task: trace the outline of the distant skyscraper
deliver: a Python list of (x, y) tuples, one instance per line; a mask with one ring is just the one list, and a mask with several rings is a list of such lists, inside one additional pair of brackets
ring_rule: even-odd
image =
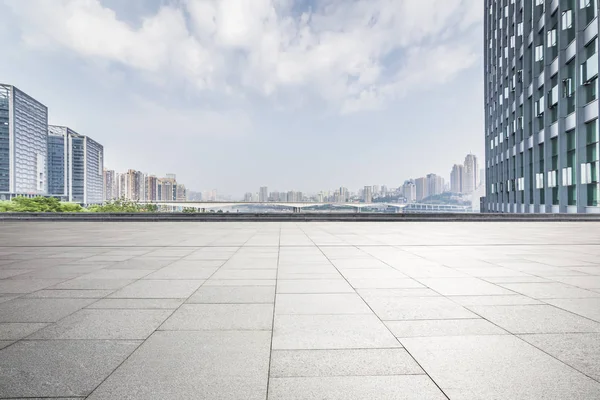
[(406, 200), (406, 201), (410, 203), (416, 201), (417, 198), (416, 187), (414, 180), (407, 180), (403, 185), (401, 189), (401, 193), (402, 195)]
[(338, 202), (343, 203), (344, 203), (348, 202), (349, 198), (349, 193), (347, 188), (345, 187), (340, 187), (339, 191), (339, 195)]
[(160, 200), (163, 201), (172, 201), (176, 200), (176, 189), (177, 183), (173, 176), (172, 178), (173, 174), (169, 174), (171, 177), (160, 178), (158, 181)]
[(427, 183), (427, 179), (423, 177), (415, 179), (415, 184), (416, 200), (417, 202), (429, 196), (428, 186)]
[(51, 155), (48, 161), (49, 195), (65, 196), (68, 201), (85, 204), (98, 204), (104, 202), (104, 185), (103, 146), (90, 138), (74, 131), (67, 127), (50, 125), (48, 129), (48, 148)]
[(472, 154), (466, 156), (464, 164), (463, 187), (463, 192), (469, 194), (473, 192), (476, 189), (478, 180), (479, 168), (477, 157)]
[(372, 191), (373, 187), (371, 186), (365, 186), (363, 190), (363, 202), (366, 203), (371, 203), (372, 201)]
[(28, 196), (43, 195), (47, 194), (47, 152), (48, 112), (47, 107), (15, 87), (10, 85), (0, 84), (0, 199), (12, 197), (16, 195), (24, 195)]
[(155, 175), (150, 175), (145, 177), (146, 199), (146, 200), (151, 201), (157, 201), (159, 196), (158, 195), (158, 179)]
[(450, 179), (450, 191), (453, 193), (463, 193), (463, 185), (464, 169), (463, 165), (455, 164), (452, 169)]
[(103, 173), (104, 193), (104, 200), (112, 200), (118, 197), (116, 180), (115, 171), (111, 170), (104, 169)]
[(252, 202), (252, 197), (253, 197), (252, 193), (248, 192), (249, 193), (245, 193), (244, 198), (244, 202)]
[(428, 174), (426, 178), (427, 178), (427, 180), (428, 196), (432, 196), (437, 195), (443, 193), (444, 189), (444, 179), (441, 177), (435, 174)]
[(186, 188), (184, 184), (178, 183), (176, 189), (176, 200), (179, 201), (187, 201), (187, 197)]
[(266, 187), (260, 187), (259, 196), (259, 202), (267, 202), (268, 200), (268, 187), (264, 186)]

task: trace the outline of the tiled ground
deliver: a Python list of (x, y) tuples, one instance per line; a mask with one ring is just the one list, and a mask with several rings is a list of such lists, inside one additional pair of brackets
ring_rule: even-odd
[(366, 399), (463, 400), (482, 399), (600, 399), (600, 224), (596, 223), (165, 223), (46, 223), (3, 223), (0, 228), (0, 398), (181, 399)]

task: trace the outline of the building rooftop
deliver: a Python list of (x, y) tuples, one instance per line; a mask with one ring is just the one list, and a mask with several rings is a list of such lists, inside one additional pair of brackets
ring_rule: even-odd
[(518, 399), (600, 399), (600, 230), (596, 222), (549, 222), (261, 223), (184, 223), (2, 222), (0, 242), (0, 398), (179, 399)]

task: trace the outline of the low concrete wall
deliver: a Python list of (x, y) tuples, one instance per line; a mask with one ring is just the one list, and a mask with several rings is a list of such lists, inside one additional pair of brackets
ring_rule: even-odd
[(436, 221), (488, 222), (493, 221), (503, 222), (516, 221), (591, 221), (600, 222), (600, 214), (481, 214), (477, 213), (469, 214), (444, 213), (410, 214), (358, 213), (201, 213), (197, 214), (175, 213), (0, 213), (0, 222), (7, 221), (38, 221), (71, 222), (77, 221), (90, 222), (228, 222), (246, 221), (259, 222), (280, 222), (287, 221), (308, 222), (312, 221), (387, 222), (417, 221), (421, 222)]

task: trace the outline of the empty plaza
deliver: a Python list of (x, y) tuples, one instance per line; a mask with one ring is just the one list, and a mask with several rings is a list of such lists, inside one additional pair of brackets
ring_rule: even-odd
[(449, 399), (600, 399), (600, 222), (186, 222), (30, 222), (4, 221), (0, 225), (0, 398), (123, 399), (329, 399), (403, 399), (426, 400)]

